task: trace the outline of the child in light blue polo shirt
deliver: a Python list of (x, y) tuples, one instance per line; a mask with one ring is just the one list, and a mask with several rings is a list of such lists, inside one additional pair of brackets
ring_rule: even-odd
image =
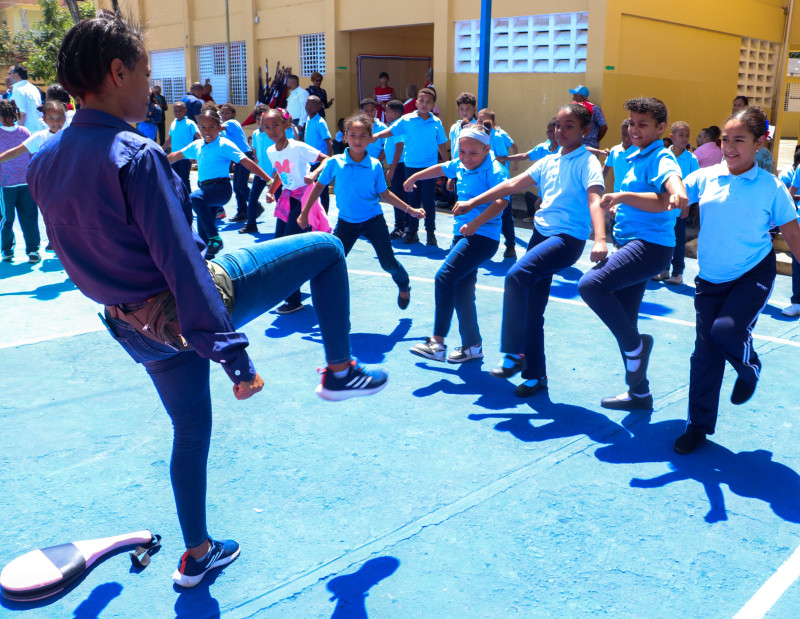
[(753, 159), (766, 140), (767, 118), (759, 107), (746, 107), (732, 115), (724, 125), (722, 137), (725, 162), (701, 169), (684, 179), (690, 202), (699, 202), (700, 230), (698, 241), (698, 275), (695, 280), (696, 342), (691, 361), (687, 428), (675, 441), (674, 450), (682, 454), (689, 453), (705, 442), (706, 435), (714, 434), (726, 361), (732, 365), (737, 375), (730, 399), (733, 405), (743, 404), (753, 395), (760, 377), (761, 362), (753, 347), (752, 331), (771, 294), (776, 273), (776, 261), (769, 229), (776, 224), (797, 260), (800, 255), (800, 228), (795, 207), (786, 189), (774, 175), (758, 167)]
[[(495, 158), (502, 162), (507, 171), (516, 172), (518, 164), (514, 161), (512, 167), (509, 167), (509, 156), (518, 155), (518, 148), (509, 134), (496, 125), (494, 112), (487, 107), (478, 112), (478, 123), (484, 125), (488, 122), (492, 128), (490, 138), (490, 148)], [(516, 258), (516, 241), (512, 205), (512, 196), (509, 196), (508, 204), (502, 215), (502, 230), (506, 247), (503, 258)]]
[[(377, 113), (378, 109), (377, 102), (372, 98), (363, 98), (358, 105), (361, 112), (373, 120), (372, 130), (373, 134), (387, 129), (389, 124), (384, 124), (381, 120), (377, 118)], [(385, 158), (384, 152), (386, 138), (377, 139), (367, 146), (367, 154), (371, 157), (376, 159), (380, 162), (383, 162)]]
[(198, 168), (198, 189), (190, 194), (191, 207), (197, 215), (198, 233), (208, 247), (206, 254), (207, 260), (216, 255), (222, 248), (223, 244), (216, 226), (216, 209), (220, 209), (230, 200), (232, 192), (229, 174), (230, 163), (241, 164), (248, 172), (253, 172), (268, 183), (273, 180), (264, 170), (246, 156), (233, 142), (221, 136), (222, 124), (220, 116), (214, 107), (206, 107), (197, 118), (202, 139), (196, 140), (181, 150), (170, 154), (167, 159), (172, 163), (184, 159), (196, 159)]
[[(435, 314), (433, 335), (410, 349), (411, 353), (431, 360), (456, 364), (483, 357), (481, 336), (478, 324), (475, 302), (475, 292), (478, 268), (495, 254), (499, 245), (500, 231), (500, 215), (507, 203), (507, 194), (486, 200), (475, 200), (467, 206), (468, 201), (502, 183), (508, 178), (506, 169), (490, 155), (489, 128), (474, 124), (463, 128), (459, 137), (458, 158), (416, 173), (407, 180), (411, 184), (443, 175), (457, 180), (457, 192), (461, 201), (454, 208), (454, 237), (451, 249), (435, 278)], [(450, 329), (454, 310), (458, 318), (461, 345), (447, 357), (444, 340)]]
[(336, 179), (334, 190), (339, 213), (334, 235), (341, 240), (346, 256), (360, 237), (364, 237), (372, 244), (382, 269), (391, 275), (399, 290), (397, 304), (402, 309), (406, 309), (410, 301), (410, 290), (408, 274), (396, 258), (393, 252), (385, 219), (383, 215), (380, 199), (406, 211), (413, 217), (424, 217), (424, 211), (412, 208), (388, 190), (381, 163), (367, 154), (367, 147), (372, 141), (372, 119), (365, 114), (359, 114), (345, 120), (344, 132), (348, 145), (344, 154), (337, 155), (325, 161), (321, 173), (317, 172), (312, 175), (316, 180), (297, 221), (301, 229), (308, 227), (308, 215), (312, 206), (322, 192), (323, 188)]
[[(384, 140), (384, 151), (385, 161), (389, 167), (386, 174), (386, 178), (392, 192), (398, 196), (406, 196), (403, 185), (405, 179), (405, 167), (403, 163), (404, 135), (397, 136), (391, 135)], [(394, 229), (390, 235), (390, 239), (395, 240), (404, 238), (409, 219), (407, 214), (404, 210), (394, 207)], [(387, 103), (384, 115), (387, 125), (390, 126), (404, 115), (404, 107), (402, 102), (395, 99)]]
[(606, 325), (616, 338), (625, 363), (628, 392), (601, 400), (602, 407), (620, 410), (651, 409), (653, 404), (646, 373), (653, 340), (652, 336), (638, 333), (638, 313), (648, 280), (668, 268), (675, 246), (674, 221), (688, 205), (679, 167), (673, 156), (663, 148), (662, 136), (667, 124), (667, 107), (659, 100), (648, 96), (627, 100), (625, 106), (630, 115), (629, 136), (638, 150), (627, 158), (629, 169), (621, 186), (621, 192), (606, 194), (600, 202), (604, 210), (616, 206), (615, 239), (623, 247), (583, 275), (578, 285), (581, 297)]
[[(324, 107), (322, 101), (313, 94), (306, 99), (305, 107), (308, 117), (305, 127), (305, 132), (304, 141), (309, 145), (323, 153), (329, 157), (333, 155), (333, 147), (330, 132), (326, 120), (322, 115), (322, 111)], [(326, 213), (328, 212), (330, 199), (328, 189), (326, 185), (320, 197), (320, 201)], [(322, 164), (318, 162), (311, 165), (310, 170), (312, 172)]]
[(505, 279), (501, 340), (502, 362), (490, 372), (497, 378), (509, 378), (522, 371), (523, 382), (515, 389), (516, 395), (526, 398), (548, 387), (544, 341), (544, 316), (553, 276), (557, 272), (572, 265), (578, 260), (593, 229), (596, 234), (590, 257), (594, 262), (606, 257), (604, 217), (599, 204), (604, 185), (599, 161), (583, 147), (583, 137), (591, 128), (591, 113), (582, 105), (571, 103), (558, 110), (556, 136), (560, 149), (558, 153), (540, 159), (527, 171), (467, 203), (506, 195), (538, 184), (543, 204), (535, 214), (534, 229), (527, 251), (508, 272)]
[[(167, 138), (163, 146), (164, 151), (168, 153), (181, 150), (200, 137), (199, 131), (195, 122), (187, 118), (187, 111), (185, 103), (179, 100), (173, 104), (173, 111), (175, 118), (170, 126)], [(190, 158), (173, 163), (172, 167), (183, 183), (187, 193), (191, 193), (190, 179), (191, 163)]]
[[(430, 88), (423, 88), (418, 91), (416, 102), (417, 110), (398, 119), (391, 127), (374, 134), (375, 141), (391, 136), (405, 135), (403, 155), (407, 179), (412, 175), (437, 163), (439, 154), (445, 162), (448, 158), (446, 149), (448, 142), (441, 121), (432, 113), (436, 104), (436, 92)], [(408, 194), (407, 201), (414, 207), (421, 207), (426, 211), (425, 224), (427, 235), (427, 245), (437, 246), (435, 234), (435, 189), (436, 179), (428, 179), (420, 183), (412, 190), (407, 180), (403, 187)], [(410, 244), (419, 241), (418, 234), (419, 220), (411, 219), (403, 243)]]
[[(267, 154), (267, 149), (274, 143), (261, 127), (262, 118), (270, 108), (264, 104), (259, 104), (254, 107), (253, 118), (257, 126), (251, 137), (254, 161), (264, 169), (270, 176), (274, 176), (274, 168)], [(266, 184), (260, 177), (256, 176), (253, 180), (248, 198), (247, 217), (247, 223), (239, 230), (239, 234), (254, 234), (258, 232), (256, 220), (265, 210), (259, 201)], [(293, 137), (293, 133), (290, 129), (286, 131), (287, 138)], [(275, 193), (275, 197), (280, 196), (280, 186)]]
[(628, 131), (630, 123), (630, 119), (626, 118), (621, 125), (621, 143), (614, 146), (610, 149), (605, 161), (603, 169), (603, 175), (607, 182), (608, 173), (613, 170), (614, 178), (614, 192), (620, 191), (623, 180), (627, 173), (628, 169), (627, 157), (634, 153), (638, 148), (632, 145)]
[[(237, 112), (235, 106), (230, 103), (224, 103), (219, 108), (219, 114), (222, 121), (222, 136), (233, 142), (239, 150), (244, 153), (246, 157), (252, 160), (253, 152), (246, 135), (241, 125), (235, 118)], [(237, 162), (234, 166), (233, 175), (233, 190), (236, 197), (237, 209), (236, 215), (229, 220), (233, 223), (247, 222), (247, 207), (250, 190), (248, 183), (250, 171), (244, 166)]]
[(465, 124), (470, 124), (476, 121), (477, 98), (473, 93), (463, 92), (456, 99), (457, 110), (459, 118), (451, 127), (449, 131), (450, 151), (450, 159), (456, 159), (458, 156), (458, 140), (461, 132)]
[[(670, 137), (672, 145), (666, 149), (676, 160), (680, 166), (682, 178), (686, 178), (690, 173), (700, 168), (697, 159), (687, 148), (690, 141), (690, 128), (687, 122), (677, 121), (671, 126)], [(652, 279), (655, 281), (663, 281), (671, 285), (679, 285), (683, 283), (683, 274), (685, 267), (685, 252), (687, 219), (682, 214), (675, 222), (674, 232), (675, 236), (675, 247), (672, 260), (672, 275), (666, 270)]]

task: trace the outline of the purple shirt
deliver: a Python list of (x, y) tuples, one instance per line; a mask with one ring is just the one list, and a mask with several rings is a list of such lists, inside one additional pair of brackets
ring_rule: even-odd
[(204, 246), (187, 222), (188, 194), (159, 146), (133, 130), (129, 124), (114, 116), (97, 110), (81, 109), (76, 114), (70, 126), (57, 134), (42, 147), (29, 166), (28, 181), (32, 196), (41, 209), (48, 236), (71, 280), (88, 297), (104, 305), (141, 302), (167, 289), (174, 292), (182, 334), (200, 356), (220, 363), (233, 382), (253, 380), (255, 370), (245, 350), (248, 341), (245, 335), (236, 332), (202, 257)]
[[(0, 186), (7, 187), (27, 184), (26, 175), (30, 159), (30, 154), (26, 151), (24, 154), (10, 161), (0, 164)], [(4, 128), (0, 128), (0, 153), (16, 147), (23, 143), (31, 135), (28, 129), (23, 126), (16, 126), (14, 130), (8, 131)]]

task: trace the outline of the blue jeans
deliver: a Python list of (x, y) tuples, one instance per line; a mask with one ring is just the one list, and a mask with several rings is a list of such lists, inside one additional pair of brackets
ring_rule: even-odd
[[(235, 163), (233, 173), (233, 191), (236, 197), (237, 207), (236, 215), (246, 215), (248, 207), (248, 200), (250, 193), (250, 189), (248, 184), (250, 172), (247, 168), (240, 163)], [(252, 160), (253, 155), (253, 151), (247, 151), (246, 156)]]
[(687, 220), (684, 218), (677, 218), (674, 230), (675, 231), (676, 243), (671, 263), (672, 267), (672, 275), (682, 275), (685, 269), (685, 256), (686, 234)]
[(199, 235), (204, 242), (208, 243), (209, 239), (218, 238), (219, 234), (216, 224), (216, 209), (224, 206), (231, 199), (232, 191), (230, 182), (220, 182), (200, 187), (190, 194), (191, 205), (197, 217), (197, 226)]
[(499, 245), (499, 241), (478, 234), (468, 237), (454, 236), (451, 249), (435, 277), (435, 304), (434, 335), (444, 338), (449, 332), (454, 310), (458, 318), (462, 346), (467, 347), (480, 344), (482, 340), (479, 329), (475, 301), (475, 290), (477, 278), (477, 269), (494, 255)]
[[(341, 363), (350, 359), (349, 328), (349, 287), (344, 253), (338, 240), (329, 234), (315, 233), (259, 244), (221, 256), (215, 260), (230, 274), (234, 286), (235, 306), (232, 318), (235, 328), (240, 327), (277, 304), (287, 292), (310, 280), (328, 363)], [(209, 382), (210, 362), (193, 351), (178, 353), (141, 335), (126, 323), (106, 316), (106, 321), (113, 336), (135, 361), (144, 365), (173, 424), (174, 434), (170, 472), (178, 516), (186, 548), (201, 545), (208, 536), (206, 525), (206, 469), (212, 423), (212, 409)]]
[(739, 378), (749, 383), (757, 383), (760, 373), (761, 363), (752, 345), (752, 331), (761, 312), (766, 305), (773, 287), (776, 271), (776, 261), (774, 252), (770, 252), (764, 260), (742, 276), (730, 282), (715, 284), (696, 276), (695, 280), (696, 338), (695, 349), (691, 356), (688, 416), (688, 426), (697, 428), (708, 434), (714, 434), (717, 417), (720, 391), (723, 380), (726, 359), (733, 367)]
[(1, 219), (0, 226), (0, 247), (4, 255), (13, 254), (15, 245), (15, 236), (13, 230), (15, 215), (19, 216), (19, 221), (26, 247), (26, 253), (38, 252), (40, 245), (40, 236), (38, 218), (38, 208), (30, 193), (28, 184), (8, 187), (2, 187), (2, 206), (0, 210)]
[[(581, 297), (611, 331), (618, 343), (621, 352), (636, 350), (642, 341), (638, 328), (638, 315), (647, 283), (653, 277), (668, 269), (675, 248), (636, 239), (625, 244), (617, 251), (584, 274), (580, 280), (578, 287)], [(649, 392), (649, 384), (646, 378), (638, 385), (629, 385), (631, 394), (645, 394)]]
[[(436, 179), (428, 179), (415, 182), (415, 189), (407, 193), (407, 202), (411, 207), (418, 208), (421, 206), (425, 211), (425, 228), (427, 232), (433, 233), (435, 229), (435, 218), (436, 214), (435, 201), (435, 195)], [(417, 232), (419, 228), (419, 220), (413, 217), (408, 217), (408, 231)], [(426, 168), (416, 168), (406, 167), (405, 170), (406, 179)]]
[(358, 238), (364, 237), (371, 243), (375, 251), (382, 269), (391, 275), (394, 282), (402, 292), (409, 290), (409, 276), (394, 255), (385, 218), (380, 214), (364, 222), (354, 223), (348, 222), (340, 218), (334, 231), (334, 235), (341, 240), (346, 255), (347, 256)]
[(544, 341), (544, 315), (554, 274), (575, 264), (580, 257), (586, 242), (566, 234), (544, 236), (534, 229), (527, 251), (510, 269), (505, 277), (501, 342), (501, 352), (525, 355), (525, 366), (522, 373), (523, 379), (535, 379), (547, 377)]

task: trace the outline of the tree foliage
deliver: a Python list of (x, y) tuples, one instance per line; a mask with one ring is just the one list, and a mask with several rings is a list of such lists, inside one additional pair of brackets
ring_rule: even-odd
[[(6, 25), (0, 25), (0, 57), (6, 64), (23, 63), (27, 66), (30, 75), (33, 79), (51, 83), (55, 81), (57, 55), (64, 37), (74, 23), (71, 13), (57, 0), (36, 0), (42, 11), (41, 21), (33, 25), (31, 30), (21, 32), (12, 36)], [(89, 0), (83, 0), (79, 4), (81, 18), (93, 17), (95, 13), (94, 3)]]

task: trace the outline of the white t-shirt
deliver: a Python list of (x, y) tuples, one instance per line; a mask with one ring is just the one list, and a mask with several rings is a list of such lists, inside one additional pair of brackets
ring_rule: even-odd
[(298, 86), (295, 90), (290, 93), (287, 100), (287, 112), (291, 115), (293, 120), (298, 120), (298, 126), (305, 126), (308, 119), (308, 115), (305, 106), (306, 101), (310, 95), (306, 90)]
[(37, 108), (42, 104), (41, 93), (37, 88), (26, 80), (21, 80), (13, 85), (11, 99), (15, 102), (21, 113), (25, 113), (26, 117), (24, 126), (33, 134), (47, 127), (42, 119), (42, 113)]
[(37, 153), (41, 146), (56, 134), (51, 133), (49, 129), (45, 129), (32, 134), (22, 143), (31, 154)]
[(299, 142), (293, 139), (288, 139), (288, 145), (282, 150), (278, 151), (274, 144), (267, 149), (267, 155), (274, 168), (276, 174), (280, 177), (283, 187), (289, 191), (305, 186), (304, 178), (309, 172), (310, 165), (316, 161), (321, 153), (315, 148), (303, 142)]

